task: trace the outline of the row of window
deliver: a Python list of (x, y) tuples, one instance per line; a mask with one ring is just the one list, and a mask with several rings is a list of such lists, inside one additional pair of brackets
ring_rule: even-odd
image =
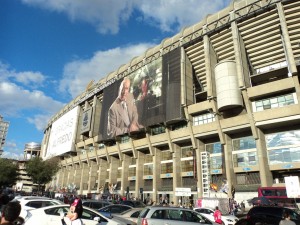
[[(290, 131), (271, 134), (267, 134), (265, 137), (269, 164), (272, 165), (283, 163), (287, 163), (300, 162), (300, 130), (296, 130), (294, 131)], [(244, 137), (232, 140), (232, 154), (234, 167), (245, 167), (258, 165), (258, 158), (255, 139), (251, 136)], [(205, 147), (206, 152), (210, 153), (209, 162), (211, 170), (222, 169), (223, 165), (223, 152), (221, 142), (216, 142), (214, 143), (206, 144)], [(181, 172), (193, 172), (194, 168), (194, 153), (192, 147), (185, 147), (181, 149)], [(163, 151), (161, 161), (161, 169), (160, 173), (163, 174), (173, 173), (173, 168), (172, 153), (169, 151)], [(144, 164), (144, 176), (149, 175), (153, 175), (152, 155), (147, 155), (147, 163)], [(129, 168), (129, 176), (136, 176), (136, 168)], [(119, 174), (121, 177), (121, 170)]]
[[(255, 112), (257, 112), (265, 110), (270, 109), (287, 106), (287, 105), (298, 104), (298, 99), (297, 101), (296, 93), (289, 93), (287, 94), (281, 95), (263, 99), (261, 100), (254, 101), (252, 104), (253, 110)], [(193, 117), (193, 125), (196, 126), (209, 123), (215, 121), (215, 117), (214, 114), (210, 113), (204, 113), (206, 114), (201, 114)]]

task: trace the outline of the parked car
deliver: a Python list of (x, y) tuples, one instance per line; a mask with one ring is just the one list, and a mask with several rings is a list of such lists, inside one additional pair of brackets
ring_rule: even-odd
[[(26, 217), (25, 218), (25, 225), (57, 225), (62, 224), (61, 219), (69, 210), (70, 206), (69, 204), (65, 204), (61, 205), (57, 205), (41, 208), (28, 211), (28, 213)], [(98, 212), (90, 208), (83, 206), (82, 222), (86, 225), (127, 225), (128, 223), (121, 222), (113, 219), (110, 219), (102, 215)], [(65, 219), (68, 225), (69, 224), (70, 224), (66, 218)]]
[(123, 202), (122, 200), (120, 204), (127, 205), (128, 205), (134, 208), (142, 208), (147, 206), (141, 201), (133, 200), (124, 200)]
[(12, 200), (13, 201), (17, 201), (20, 203), (21, 207), (21, 211), (20, 216), (24, 218), (26, 217), (28, 209), (29, 210), (45, 207), (55, 205), (60, 205), (64, 204), (64, 203), (56, 199), (53, 199), (45, 197), (31, 196), (22, 196), (24, 197), (19, 197)]
[(119, 214), (114, 216), (114, 218), (120, 217), (134, 222), (137, 223), (137, 220), (140, 213), (143, 209), (144, 208), (131, 208), (133, 209), (129, 209)]
[[(239, 218), (233, 215), (228, 215), (230, 214), (224, 215), (222, 213), (222, 215), (221, 219), (224, 225), (234, 225), (239, 219)], [(202, 207), (203, 208), (194, 208), (195, 211), (203, 214), (207, 215), (207, 216), (209, 219), (214, 221), (214, 217), (213, 215), (215, 211), (215, 210), (210, 208), (206, 208)]]
[(118, 204), (112, 204), (107, 206), (106, 206), (97, 210), (100, 213), (108, 218), (112, 218), (112, 216), (119, 214), (127, 210), (133, 208), (130, 206)]
[(104, 207), (112, 204), (112, 203), (107, 201), (101, 200), (93, 200), (89, 199), (87, 200), (82, 200), (83, 207), (84, 206), (86, 206), (93, 209), (97, 210)]
[(269, 224), (279, 224), (280, 220), (284, 219), (283, 218), (283, 214), (286, 212), (290, 213), (291, 220), (295, 222), (298, 225), (300, 225), (300, 215), (294, 210), (290, 208), (274, 206), (255, 206), (250, 209), (247, 214), (246, 219), (252, 223), (254, 224), (258, 223)]
[(164, 224), (173, 225), (183, 225), (181, 224), (190, 225), (199, 225), (201, 222), (201, 225), (219, 225), (208, 218), (203, 214), (202, 214), (190, 209), (177, 207), (157, 206), (146, 206), (142, 211), (139, 216), (137, 221), (137, 225), (149, 225), (153, 224), (158, 225), (166, 225)]

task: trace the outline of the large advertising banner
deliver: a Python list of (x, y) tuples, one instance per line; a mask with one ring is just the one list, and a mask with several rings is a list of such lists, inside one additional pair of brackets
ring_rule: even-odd
[(162, 98), (163, 92), (162, 85), (162, 59), (160, 57), (154, 61), (133, 72), (128, 76), (117, 81), (104, 90), (100, 123), (100, 139), (103, 140), (112, 139), (117, 136), (130, 133), (138, 132), (148, 126), (164, 121), (165, 111), (164, 103)]
[(181, 52), (179, 48), (156, 59), (150, 63), (133, 72), (127, 76), (113, 83), (103, 91), (103, 98), (100, 122), (100, 140), (109, 140), (124, 134), (131, 134), (142, 130), (147, 127), (162, 123), (174, 123), (183, 119), (181, 109)]
[(79, 106), (77, 106), (65, 114), (60, 118), (53, 123), (52, 126), (48, 144), (46, 154), (46, 158), (48, 158), (66, 153), (67, 152), (74, 151), (75, 149), (75, 142), (77, 127), (79, 110)]

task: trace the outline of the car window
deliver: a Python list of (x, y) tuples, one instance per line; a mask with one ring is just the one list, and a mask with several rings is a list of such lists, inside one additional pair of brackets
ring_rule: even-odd
[(103, 203), (97, 202), (91, 202), (90, 207), (95, 209), (99, 209), (105, 206), (106, 205), (101, 204)]
[(292, 210), (285, 210), (289, 212), (291, 220), (292, 219), (293, 220), (300, 221), (300, 215), (294, 211)]
[(29, 202), (25, 205), (31, 207), (36, 208), (41, 208), (43, 204), (43, 202), (39, 201), (31, 201)]
[(152, 213), (151, 218), (158, 219), (168, 219), (168, 215), (167, 210), (163, 209), (159, 209), (155, 210), (153, 214)]
[(85, 209), (83, 209), (82, 218), (82, 219), (93, 220), (94, 220), (95, 217), (99, 217), (101, 218), (101, 222), (108, 222), (105, 218), (101, 217), (97, 214), (89, 210)]
[(141, 211), (139, 211), (141, 210), (137, 211), (133, 213), (132, 213), (130, 217), (133, 218), (138, 218), (139, 215)]
[(83, 202), (82, 205), (85, 206), (90, 207), (90, 202)]
[(148, 208), (146, 208), (142, 210), (139, 216), (139, 217), (144, 218), (145, 218), (148, 213), (150, 209)]
[(186, 215), (183, 218), (188, 222), (194, 222), (199, 223), (212, 224), (212, 222), (211, 222), (207, 219), (199, 214), (191, 211), (184, 211), (182, 212)]
[(174, 220), (183, 221), (184, 219), (185, 214), (184, 214), (182, 210), (176, 209), (178, 210), (174, 209), (175, 210), (171, 209), (173, 210), (168, 210), (168, 215), (170, 220)]
[(46, 201), (44, 202), (43, 203), (43, 207), (55, 205), (59, 205), (59, 203), (52, 201)]
[(52, 208), (44, 210), (45, 214), (50, 215), (60, 216), (63, 213), (64, 214), (68, 212), (69, 211), (69, 207), (54, 207), (56, 208)]

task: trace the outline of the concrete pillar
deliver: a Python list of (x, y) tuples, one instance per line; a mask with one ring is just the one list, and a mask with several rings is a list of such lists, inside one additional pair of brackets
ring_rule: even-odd
[(90, 161), (89, 174), (88, 184), (88, 188), (87, 193), (91, 193), (94, 189), (97, 177), (97, 163), (93, 161)]
[(292, 44), (291, 43), (288, 30), (284, 12), (283, 7), (281, 2), (276, 3), (279, 18), (282, 37), (282, 43), (285, 51), (285, 55), (288, 65), (289, 74), (292, 75), (297, 75), (298, 73), (294, 55), (293, 54)]
[(160, 149), (154, 148), (154, 151), (155, 153), (153, 157), (153, 172), (154, 170), (153, 179), (153, 199), (156, 203), (159, 202), (158, 195), (158, 187), (161, 187), (162, 183), (162, 181), (160, 177), (161, 171), (161, 156), (162, 154)]
[(135, 189), (136, 193), (136, 197), (143, 200), (143, 199), (140, 192), (140, 188), (142, 188), (144, 187), (143, 172), (143, 167), (145, 160), (145, 154), (139, 151), (138, 152), (138, 157), (136, 161), (136, 181), (135, 185), (136, 185)]
[(259, 129), (258, 130), (258, 137), (259, 137), (256, 141), (257, 154), (259, 162), (259, 171), (261, 182), (261, 186), (272, 186), (273, 180), (271, 172), (269, 167), (268, 160), (267, 150), (266, 146), (265, 137), (264, 133)]
[(181, 167), (181, 150), (180, 146), (174, 144), (173, 147), (173, 152), (174, 150), (173, 157), (173, 199), (170, 199), (169, 202), (173, 201), (175, 205), (178, 205), (178, 197), (175, 196), (175, 193), (176, 187), (182, 187)]
[(225, 169), (226, 177), (228, 185), (228, 197), (232, 198), (231, 192), (232, 186), (236, 184), (236, 179), (233, 168), (232, 153), (232, 140), (230, 136), (226, 134), (225, 133), (226, 144), (225, 142), (224, 149), (224, 157)]
[(100, 192), (102, 187), (103, 189), (105, 184), (107, 178), (106, 175), (106, 174), (108, 167), (108, 163), (107, 161), (103, 159), (99, 159), (99, 165), (97, 173), (98, 173), (98, 179), (97, 192)]
[(127, 155), (125, 155), (123, 156), (122, 167), (122, 178), (121, 182), (122, 188), (121, 186), (122, 194), (122, 195), (126, 196), (128, 194), (130, 193), (127, 193), (127, 187), (129, 187), (129, 182), (128, 178), (129, 174), (129, 167), (131, 158)]
[(117, 178), (118, 168), (121, 164), (121, 161), (117, 158), (111, 156), (111, 161), (109, 167), (110, 165), (110, 170), (109, 183), (112, 184), (116, 184), (117, 182)]
[(197, 147), (195, 151), (196, 151), (196, 155), (197, 171), (197, 192), (198, 198), (202, 198), (203, 197), (202, 182), (202, 171), (201, 156), (200, 152), (205, 152), (205, 144), (201, 141), (197, 139)]

